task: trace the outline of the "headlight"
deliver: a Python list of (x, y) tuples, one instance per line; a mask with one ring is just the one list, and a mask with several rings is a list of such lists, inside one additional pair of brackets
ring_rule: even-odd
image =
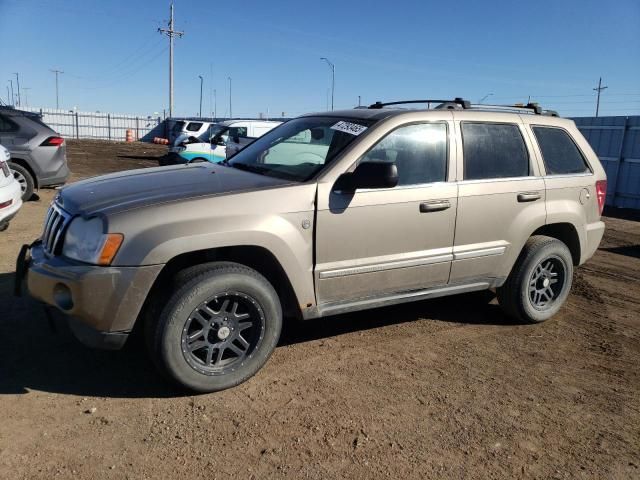
[(62, 254), (73, 259), (88, 263), (100, 265), (109, 265), (115, 256), (124, 238), (122, 234), (114, 233), (103, 234), (103, 221), (99, 218), (93, 218), (86, 220), (78, 216), (72, 221), (67, 230), (65, 237)]

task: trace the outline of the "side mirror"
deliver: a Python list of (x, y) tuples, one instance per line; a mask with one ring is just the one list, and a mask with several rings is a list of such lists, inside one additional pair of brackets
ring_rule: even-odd
[(215, 136), (213, 137), (212, 137), (210, 142), (212, 145), (221, 146), (225, 146), (226, 144), (223, 138), (221, 137)]
[(392, 162), (363, 162), (357, 166), (355, 170), (351, 173), (346, 173), (341, 176), (336, 183), (335, 190), (354, 191), (358, 189), (369, 188), (373, 189), (380, 188), (394, 188), (398, 183), (399, 179), (396, 164)]

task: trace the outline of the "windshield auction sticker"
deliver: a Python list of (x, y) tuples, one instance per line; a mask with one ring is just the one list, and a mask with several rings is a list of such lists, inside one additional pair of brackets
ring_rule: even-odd
[(364, 132), (368, 128), (365, 126), (345, 121), (341, 121), (330, 127), (331, 129), (336, 130), (356, 136), (357, 136)]

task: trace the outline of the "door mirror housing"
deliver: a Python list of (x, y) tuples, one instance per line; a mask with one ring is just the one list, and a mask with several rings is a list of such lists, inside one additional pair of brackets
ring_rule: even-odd
[(339, 177), (334, 189), (348, 191), (352, 192), (358, 189), (394, 188), (398, 183), (399, 179), (396, 163), (392, 162), (364, 162), (359, 164), (353, 172), (345, 173)]

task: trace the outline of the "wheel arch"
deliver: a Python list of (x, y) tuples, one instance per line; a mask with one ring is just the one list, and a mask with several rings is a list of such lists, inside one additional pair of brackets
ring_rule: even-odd
[(37, 175), (34, 170), (31, 166), (29, 162), (23, 158), (19, 157), (16, 157), (12, 155), (9, 161), (10, 163), (14, 163), (26, 169), (30, 174), (34, 182), (34, 186), (37, 190), (39, 187), (39, 180)]
[(538, 235), (542, 235), (554, 238), (564, 243), (570, 250), (574, 266), (580, 265), (580, 262), (582, 249), (579, 234), (574, 224), (567, 222), (560, 222), (545, 225), (540, 227), (531, 234), (531, 236)]
[(178, 273), (195, 266), (213, 262), (234, 262), (246, 266), (255, 270), (266, 278), (274, 288), (279, 296), (284, 315), (289, 317), (302, 318), (302, 312), (294, 289), (282, 265), (273, 253), (266, 248), (255, 245), (241, 245), (243, 246), (219, 247), (182, 253), (170, 259), (165, 265), (156, 279), (148, 295), (142, 310), (143, 311), (159, 299), (166, 298), (171, 292), (173, 281)]

